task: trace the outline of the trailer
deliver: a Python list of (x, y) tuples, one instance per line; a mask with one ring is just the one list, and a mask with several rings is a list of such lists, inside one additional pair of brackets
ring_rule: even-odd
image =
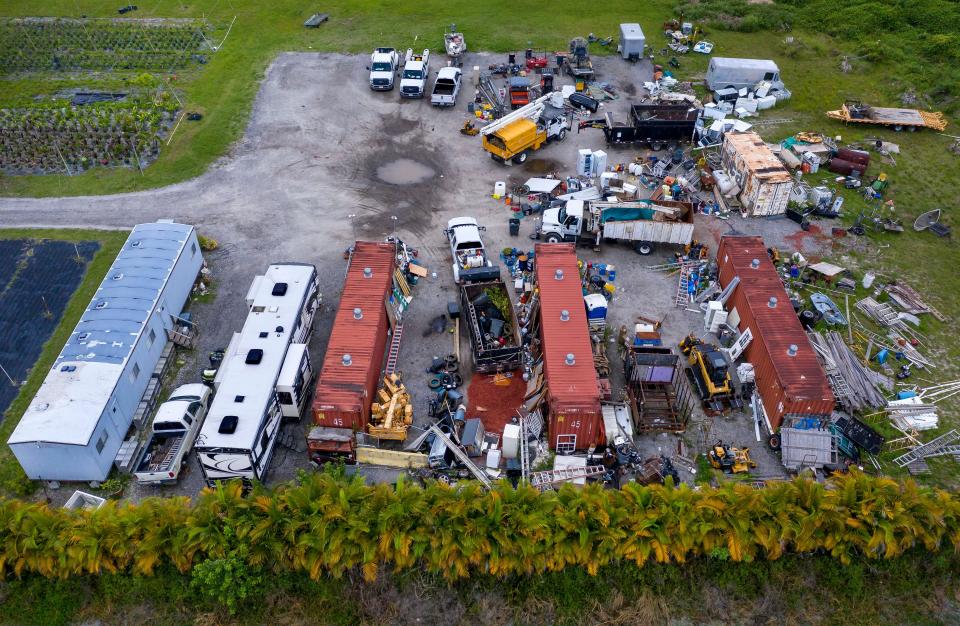
[(694, 229), (694, 213), (692, 203), (664, 200), (644, 200), (633, 202), (617, 202), (569, 200), (564, 206), (545, 210), (539, 226), (539, 236), (545, 239), (547, 243), (569, 242), (588, 244), (598, 248), (602, 240), (618, 240), (632, 242), (635, 250), (640, 254), (647, 255), (652, 253), (657, 243), (672, 244), (687, 246), (692, 242)]
[(896, 131), (906, 130), (913, 131), (919, 128), (929, 128), (941, 132), (947, 127), (947, 121), (942, 113), (912, 109), (876, 107), (856, 101), (848, 101), (843, 104), (840, 110), (826, 111), (827, 117), (849, 123), (881, 125), (891, 127)]
[(460, 285), (461, 309), (466, 318), (461, 325), (466, 327), (472, 349), (472, 359), (475, 371), (481, 373), (490, 373), (514, 370), (521, 365), (521, 345), (515, 311), (506, 286), (499, 276), (499, 270), (495, 279), (478, 282), (470, 282), (466, 280)]
[(609, 111), (602, 118), (586, 120), (580, 123), (579, 128), (597, 128), (603, 130), (608, 144), (645, 144), (655, 151), (668, 147), (673, 148), (678, 144), (692, 142), (699, 111), (695, 108), (688, 105), (664, 104), (653, 104), (649, 105), (632, 105), (630, 109), (630, 121), (615, 121)]

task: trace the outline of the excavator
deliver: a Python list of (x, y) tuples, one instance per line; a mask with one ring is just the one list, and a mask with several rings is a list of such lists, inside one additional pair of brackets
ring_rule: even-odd
[(690, 367), (686, 369), (687, 375), (701, 397), (704, 409), (714, 414), (726, 413), (733, 408), (740, 408), (742, 404), (734, 393), (727, 361), (725, 357), (718, 346), (706, 343), (691, 333), (678, 344), (681, 351), (687, 357)]
[(723, 471), (730, 474), (747, 473), (752, 469), (757, 467), (757, 463), (751, 459), (749, 452), (749, 448), (737, 448), (725, 445), (722, 441), (718, 441), (711, 449), (708, 453), (708, 459), (712, 467)]

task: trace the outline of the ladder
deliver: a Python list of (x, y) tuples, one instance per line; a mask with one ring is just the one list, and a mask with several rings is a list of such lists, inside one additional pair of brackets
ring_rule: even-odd
[(492, 483), (486, 473), (473, 462), (460, 447), (453, 442), (449, 437), (434, 424), (430, 426), (429, 431), (434, 433), (434, 435), (440, 439), (454, 455), (486, 489), (492, 489)]
[(689, 282), (691, 271), (700, 265), (697, 263), (687, 263), (681, 262), (679, 275), (677, 292), (675, 298), (675, 305), (679, 307), (684, 307), (690, 304)]
[(525, 119), (534, 120), (538, 118), (546, 106), (547, 101), (551, 98), (549, 93), (514, 111), (487, 125), (480, 132), (481, 136), (486, 136), (495, 132), (518, 120)]
[(385, 371), (385, 375), (389, 376), (395, 373), (398, 359), (403, 332), (403, 324), (398, 322), (394, 328), (389, 349)]
[(949, 445), (960, 440), (960, 433), (956, 430), (952, 430), (925, 444), (918, 446), (909, 452), (894, 459), (894, 463), (901, 468), (905, 467), (915, 461), (923, 459), (930, 456), (934, 456), (944, 454), (944, 450), (951, 450), (959, 446)]
[(521, 479), (523, 480), (527, 480), (529, 473), (529, 447), (526, 426), (526, 421), (522, 414), (519, 418), (520, 436), (520, 445)]
[(554, 484), (584, 478), (597, 476), (605, 474), (607, 470), (604, 466), (598, 465), (596, 466), (591, 466), (568, 468), (563, 468), (552, 470), (533, 473), (530, 477), (530, 484), (539, 490), (543, 491), (549, 488)]
[(168, 469), (179, 451), (184, 441), (184, 437), (180, 437), (170, 448), (158, 468), (160, 470)]

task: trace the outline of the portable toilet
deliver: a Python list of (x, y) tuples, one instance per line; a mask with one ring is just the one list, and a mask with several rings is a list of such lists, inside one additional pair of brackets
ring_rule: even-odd
[(643, 57), (645, 42), (645, 37), (638, 23), (625, 23), (620, 25), (620, 37), (619, 50), (623, 58), (629, 61), (636, 61)]
[(606, 320), (608, 302), (604, 296), (600, 294), (587, 294), (584, 299), (587, 315), (588, 323), (591, 328), (605, 328)]

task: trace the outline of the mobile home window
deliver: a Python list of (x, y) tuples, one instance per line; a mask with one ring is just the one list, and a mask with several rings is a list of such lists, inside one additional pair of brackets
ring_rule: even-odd
[(130, 381), (135, 382), (139, 376), (140, 372), (139, 364), (135, 363), (131, 371), (130, 376)]
[(100, 437), (97, 442), (96, 447), (98, 454), (102, 454), (103, 450), (108, 439), (108, 433), (104, 432)]
[(156, 334), (155, 332), (152, 328), (148, 336), (148, 349), (152, 347), (156, 339)]
[(191, 246), (191, 256), (195, 256), (197, 249), (196, 243), (192, 243)]

